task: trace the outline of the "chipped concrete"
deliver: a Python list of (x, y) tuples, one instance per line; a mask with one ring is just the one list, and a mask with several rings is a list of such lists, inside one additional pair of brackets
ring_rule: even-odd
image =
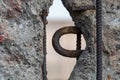
[[(64, 5), (70, 13), (70, 14), (72, 18), (75, 23), (75, 25), (81, 29), (83, 33), (83, 35), (86, 41), (87, 46), (86, 47), (85, 51), (83, 51), (83, 52), (79, 58), (69, 79), (70, 80), (96, 80), (95, 76), (96, 72), (96, 59), (95, 61), (96, 53), (95, 55), (96, 48), (95, 31), (96, 30), (95, 27), (96, 24), (95, 19), (95, 10), (90, 10), (78, 12), (73, 12), (72, 7), (75, 6), (96, 5), (95, 4), (95, 0), (62, 0), (62, 1)], [(103, 80), (109, 80), (106, 78), (111, 78), (111, 80), (120, 80), (120, 74), (119, 76), (120, 70), (120, 64), (119, 66), (120, 60), (120, 50), (116, 48), (116, 44), (117, 46), (120, 42), (119, 36), (120, 34), (120, 25), (119, 27), (120, 21), (120, 1), (118, 0), (103, 0), (103, 50), (104, 48), (103, 55)]]
[(0, 42), (0, 80), (43, 80), (42, 68), (43, 62), (43, 46), (42, 48), (43, 42), (43, 28), (42, 13), (43, 9), (44, 9), (48, 10), (51, 4), (52, 4), (52, 0), (0, 0), (0, 35), (4, 35), (5, 38)]

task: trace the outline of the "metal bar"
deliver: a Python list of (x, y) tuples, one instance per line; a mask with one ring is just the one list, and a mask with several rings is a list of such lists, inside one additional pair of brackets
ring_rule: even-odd
[(53, 46), (56, 51), (57, 52), (61, 55), (67, 57), (75, 58), (79, 57), (79, 56), (81, 52), (81, 50), (67, 50), (61, 47), (59, 41), (59, 40), (61, 37), (62, 36), (65, 34), (71, 34), (69, 33), (75, 34), (80, 33), (81, 35), (81, 31), (76, 27), (70, 26), (68, 27), (66, 27), (62, 28), (55, 32), (54, 37), (53, 35), (52, 42)]
[(46, 20), (46, 18), (47, 14), (46, 16), (47, 12), (46, 10), (43, 10), (42, 16), (44, 28), (43, 41), (43, 54), (44, 56), (42, 70), (43, 68), (43, 80), (47, 80), (47, 76), (46, 63), (46, 53), (47, 55), (46, 48), (46, 23), (47, 25)]
[(96, 52), (97, 52), (96, 56), (97, 60), (97, 68), (96, 72), (97, 70), (96, 74), (97, 72), (96, 76), (96, 80), (102, 80), (102, 0), (96, 0), (96, 31), (97, 35), (96, 33), (97, 38), (97, 42), (96, 46), (97, 46)]
[(81, 33), (77, 33), (77, 42), (76, 46), (77, 46), (76, 50), (81, 50)]
[[(81, 52), (81, 33), (77, 33), (77, 42), (76, 47), (77, 45), (76, 50), (80, 50)], [(77, 59), (77, 61), (79, 57), (78, 55)]]

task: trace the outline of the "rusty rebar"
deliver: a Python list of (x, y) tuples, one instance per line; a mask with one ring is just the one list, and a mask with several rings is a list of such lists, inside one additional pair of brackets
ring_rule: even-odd
[(46, 48), (46, 23), (47, 25), (46, 17), (48, 13), (47, 14), (47, 10), (43, 10), (42, 13), (42, 17), (44, 28), (43, 27), (44, 32), (43, 37), (43, 56), (44, 54), (43, 63), (42, 69), (43, 71), (43, 80), (47, 80), (47, 76), (46, 63), (46, 53), (47, 55)]
[(74, 34), (78, 34), (78, 33), (82, 34), (81, 31), (76, 27), (71, 26), (67, 27), (64, 27), (55, 32), (55, 33), (52, 39), (52, 43), (55, 50), (57, 52), (61, 55), (66, 57), (75, 58), (76, 58), (80, 55), (81, 51), (82, 50), (69, 50), (62, 48), (59, 42), (59, 40), (61, 37), (62, 36), (66, 34), (70, 34), (70, 33)]

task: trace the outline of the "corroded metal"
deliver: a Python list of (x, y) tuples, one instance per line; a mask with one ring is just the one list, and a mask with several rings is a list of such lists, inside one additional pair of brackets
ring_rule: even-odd
[(44, 30), (43, 41), (43, 54), (44, 56), (42, 70), (43, 68), (43, 80), (47, 80), (47, 75), (46, 62), (46, 53), (47, 55), (46, 48), (46, 26), (47, 22), (46, 18), (48, 14), (47, 10), (43, 10), (42, 13), (42, 18), (44, 26)]
[(69, 50), (62, 48), (59, 42), (59, 41), (61, 37), (62, 36), (66, 34), (72, 34), (70, 33), (74, 34), (78, 34), (78, 33), (82, 34), (79, 28), (71, 26), (67, 27), (62, 28), (55, 32), (54, 37), (53, 35), (52, 42), (53, 46), (56, 51), (57, 52), (61, 55), (67, 57), (75, 58), (79, 56), (80, 56), (81, 50)]

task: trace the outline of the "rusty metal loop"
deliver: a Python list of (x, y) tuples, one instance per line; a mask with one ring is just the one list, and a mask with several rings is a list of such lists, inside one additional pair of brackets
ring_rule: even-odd
[(53, 36), (52, 40), (52, 44), (56, 52), (57, 52), (61, 55), (66, 57), (75, 58), (79, 56), (81, 52), (81, 50), (69, 50), (62, 48), (59, 42), (59, 41), (61, 37), (62, 36), (66, 34), (70, 34), (70, 33), (74, 34), (81, 33), (82, 34), (79, 28), (72, 26), (68, 26), (70, 27), (66, 27), (62, 28), (55, 32), (55, 34)]

